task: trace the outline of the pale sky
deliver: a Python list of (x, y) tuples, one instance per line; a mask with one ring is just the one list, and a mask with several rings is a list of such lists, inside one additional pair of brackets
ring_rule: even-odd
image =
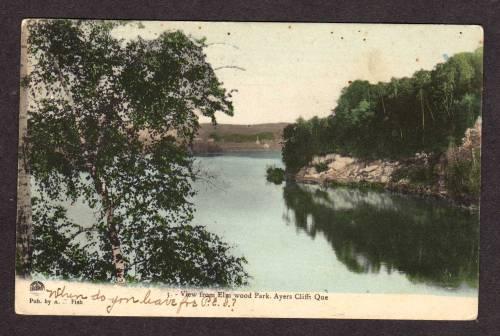
[(180, 30), (196, 38), (206, 37), (209, 45), (205, 50), (208, 60), (214, 68), (222, 66), (238, 66), (246, 70), (220, 69), (215, 72), (227, 90), (238, 89), (233, 95), (234, 116), (230, 117), (220, 113), (216, 115), (219, 123), (248, 124), (275, 122), (293, 122), (300, 116), (307, 119), (314, 116), (327, 117), (335, 106), (341, 90), (349, 81), (360, 79), (372, 82), (387, 81), (392, 77), (410, 76), (419, 69), (431, 70), (438, 62), (444, 62), (446, 57), (462, 51), (472, 51), (483, 45), (483, 32), (480, 26), (438, 25), (341, 24), (290, 23), (185, 22), (143, 22), (144, 28), (125, 26), (117, 28), (114, 33), (117, 37), (134, 38), (139, 34), (144, 38), (153, 38), (167, 30)]

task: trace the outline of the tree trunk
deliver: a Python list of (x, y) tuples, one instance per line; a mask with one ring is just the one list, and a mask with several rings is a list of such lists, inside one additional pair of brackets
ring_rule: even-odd
[(425, 142), (425, 111), (423, 103), (423, 98), (422, 89), (420, 89), (420, 103), (421, 107), (422, 123), (422, 144), (426, 143)]
[(119, 231), (114, 220), (114, 216), (113, 214), (114, 208), (109, 196), (107, 186), (104, 180), (102, 180), (96, 172), (95, 166), (89, 172), (92, 177), (93, 177), (96, 190), (101, 197), (102, 206), (106, 209), (106, 223), (108, 227), (108, 238), (111, 246), (112, 258), (112, 262), (115, 269), (116, 283), (125, 283), (125, 260), (124, 262), (119, 235)]
[(383, 109), (384, 117), (386, 116), (386, 110), (384, 101), (383, 94), (381, 97), (382, 105)]
[[(32, 234), (32, 220), (31, 201), (30, 178), (28, 159), (28, 145), (26, 141), (27, 133), (27, 122), (28, 118), (27, 111), (27, 98), (28, 93), (26, 88), (22, 87), (20, 89), (19, 131), (18, 148), (18, 170), (17, 193), (17, 211), (16, 234), (16, 272), (18, 276), (25, 277), (29, 277), (31, 272)], [(20, 75), (22, 79), (28, 74), (27, 45), (27, 29), (23, 24), (21, 36), (21, 68)]]
[(107, 211), (107, 217), (108, 231), (111, 248), (112, 252), (113, 262), (115, 269), (116, 281), (119, 283), (125, 283), (125, 264), (122, 253), (120, 241), (117, 228), (113, 220), (113, 208), (110, 206)]

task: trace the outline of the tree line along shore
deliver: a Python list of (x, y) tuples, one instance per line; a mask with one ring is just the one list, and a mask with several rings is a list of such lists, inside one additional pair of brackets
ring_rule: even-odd
[(314, 117), (308, 120), (300, 119), (284, 128), (282, 156), (287, 175), (300, 182), (321, 183), (381, 188), (433, 196), (449, 199), (459, 204), (474, 206), (479, 203), (480, 181), (481, 105), (483, 69), (483, 49), (479, 48), (473, 52), (459, 53), (438, 64), (431, 71), (419, 70), (410, 77), (393, 78), (388, 82), (370, 83), (361, 79), (350, 82), (343, 90), (331, 115), (324, 118)]

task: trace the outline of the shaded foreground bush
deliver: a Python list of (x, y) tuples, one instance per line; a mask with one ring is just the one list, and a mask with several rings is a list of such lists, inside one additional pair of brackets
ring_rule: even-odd
[(267, 181), (278, 185), (282, 183), (285, 179), (285, 172), (283, 169), (275, 167), (276, 166), (268, 166), (266, 170), (266, 177)]

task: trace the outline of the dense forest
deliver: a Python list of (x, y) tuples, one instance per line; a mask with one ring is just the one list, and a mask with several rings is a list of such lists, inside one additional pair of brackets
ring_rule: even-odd
[(438, 64), (431, 71), (419, 70), (411, 76), (373, 84), (363, 80), (354, 81), (344, 88), (331, 115), (325, 118), (315, 117), (309, 120), (300, 119), (286, 127), (283, 134), (283, 159), (288, 171), (293, 173), (311, 161), (313, 156), (333, 152), (345, 155), (368, 159), (408, 157), (418, 152), (435, 153), (442, 153), (450, 146), (459, 145), (466, 129), (472, 126), (481, 112), (481, 101), (483, 69), (483, 51), (480, 47), (474, 52), (459, 53)]

